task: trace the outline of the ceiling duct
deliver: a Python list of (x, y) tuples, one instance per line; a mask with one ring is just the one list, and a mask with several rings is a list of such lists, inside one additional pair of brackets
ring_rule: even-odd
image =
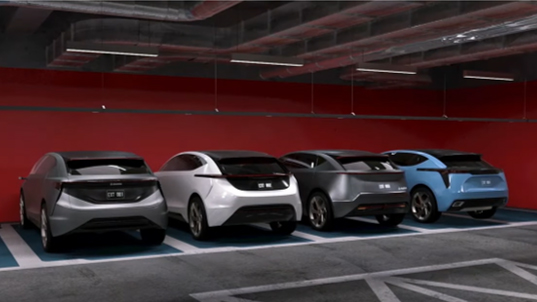
[(504, 81), (515, 81), (515, 78), (513, 74), (505, 73), (490, 72), (484, 71), (479, 71), (465, 70), (463, 73), (463, 77), (467, 79), (489, 80)]
[(265, 65), (288, 66), (300, 67), (304, 65), (304, 60), (299, 58), (285, 57), (274, 56), (253, 54), (239, 53), (235, 53), (231, 55), (230, 63), (234, 63), (255, 64)]
[(194, 6), (190, 9), (174, 8), (169, 5), (166, 7), (161, 7), (154, 5), (133, 5), (131, 1), (123, 3), (114, 1), (61, 1), (19, 0), (6, 0), (0, 1), (0, 5), (6, 6), (25, 7), (40, 9), (66, 11), (90, 14), (105, 15), (141, 19), (156, 20), (174, 22), (182, 22), (203, 20), (213, 16), (243, 1), (202, 1)]

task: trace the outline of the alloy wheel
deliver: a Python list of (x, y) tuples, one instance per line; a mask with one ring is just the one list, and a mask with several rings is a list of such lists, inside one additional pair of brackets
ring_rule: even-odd
[(320, 228), (323, 227), (326, 222), (328, 213), (326, 201), (320, 197), (319, 196), (315, 196), (314, 198), (313, 196), (309, 209), (309, 217), (311, 222), (316, 228)]
[(431, 198), (427, 193), (423, 192), (416, 192), (413, 197), (412, 202), (412, 212), (414, 216), (420, 220), (427, 220), (431, 214), (433, 209)]
[(191, 231), (195, 236), (199, 236), (201, 232), (202, 228), (203, 215), (201, 209), (200, 205), (196, 202), (195, 202), (191, 205), (190, 212), (189, 223)]

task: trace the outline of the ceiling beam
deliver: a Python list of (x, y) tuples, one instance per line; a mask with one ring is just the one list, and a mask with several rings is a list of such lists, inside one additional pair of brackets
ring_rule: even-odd
[(11, 34), (32, 34), (42, 25), (52, 12), (52, 10), (34, 9), (33, 8), (19, 7), (12, 16), (11, 19), (6, 27), (6, 33)]

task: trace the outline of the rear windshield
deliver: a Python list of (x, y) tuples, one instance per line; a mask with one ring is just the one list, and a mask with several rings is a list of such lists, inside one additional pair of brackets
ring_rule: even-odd
[(288, 172), (286, 168), (275, 158), (255, 157), (250, 157), (246, 158), (237, 158), (223, 159), (219, 161), (219, 165), (223, 173), (229, 175), (248, 175), (271, 174), (284, 174)]
[(151, 172), (143, 160), (135, 159), (99, 159), (97, 160), (76, 160), (67, 162), (67, 170), (70, 175), (113, 175), (136, 174), (147, 174)]
[(446, 156), (439, 159), (445, 164), (447, 168), (451, 168), (455, 167), (459, 168), (463, 167), (474, 168), (491, 168), (492, 166), (481, 159), (481, 155), (475, 155), (466, 155)]
[(396, 170), (396, 168), (392, 165), (387, 157), (341, 157), (335, 159), (343, 166), (345, 170), (355, 170), (366, 171), (370, 170), (374, 171), (387, 170)]

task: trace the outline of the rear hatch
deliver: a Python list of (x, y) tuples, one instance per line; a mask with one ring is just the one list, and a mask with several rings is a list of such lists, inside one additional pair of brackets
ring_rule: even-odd
[(290, 173), (276, 158), (268, 157), (242, 157), (238, 158), (230, 158), (220, 159), (217, 163), (222, 173), (221, 175), (195, 175), (199, 177), (207, 177), (225, 179), (234, 187), (239, 190), (248, 191), (267, 191), (282, 190), (288, 188), (290, 184)]
[(343, 171), (338, 171), (335, 173), (346, 175), (349, 190), (355, 197), (360, 193), (392, 193), (398, 191), (407, 191), (406, 183), (403, 171), (399, 170), (390, 162), (388, 157), (383, 155), (377, 156), (356, 156), (334, 157), (343, 168)]
[(57, 185), (66, 193), (71, 196), (88, 202), (101, 204), (104, 203), (129, 203), (138, 202), (146, 198), (151, 195), (159, 189), (157, 178), (153, 176), (143, 159), (137, 159), (120, 158), (118, 159), (89, 159), (71, 160), (66, 162), (67, 171), (69, 175), (69, 180)]
[(443, 169), (419, 169), (422, 170), (439, 172), (445, 184), (446, 188), (450, 188), (464, 192), (486, 191), (493, 190), (501, 190), (506, 189), (506, 184), (504, 179), (502, 170), (494, 167), (488, 163), (482, 160), (481, 155), (477, 154), (459, 154), (440, 157), (438, 159), (447, 167)]

